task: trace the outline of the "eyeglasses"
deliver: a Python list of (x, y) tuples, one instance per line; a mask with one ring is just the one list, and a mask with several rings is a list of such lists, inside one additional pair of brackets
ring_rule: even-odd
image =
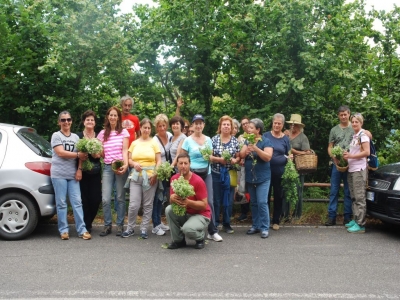
[(244, 126), (250, 123), (248, 122), (244, 122), (240, 124), (243, 126)]
[(184, 126), (184, 128), (188, 129), (190, 126)]
[(72, 118), (63, 118), (59, 120), (63, 123), (66, 122), (71, 122), (72, 120)]
[(358, 117), (363, 115), (360, 113), (355, 113), (350, 117)]

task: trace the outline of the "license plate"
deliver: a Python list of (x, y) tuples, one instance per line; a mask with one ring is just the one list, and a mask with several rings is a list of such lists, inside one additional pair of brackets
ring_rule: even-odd
[(368, 191), (367, 192), (366, 199), (369, 200), (373, 202), (374, 200), (374, 192)]

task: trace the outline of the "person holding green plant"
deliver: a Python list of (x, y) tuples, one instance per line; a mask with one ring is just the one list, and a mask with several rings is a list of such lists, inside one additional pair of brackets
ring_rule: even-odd
[(261, 232), (261, 238), (268, 238), (269, 234), (270, 218), (268, 204), (268, 196), (271, 179), (271, 174), (270, 161), (274, 153), (273, 145), (269, 139), (261, 136), (264, 128), (263, 122), (260, 119), (256, 118), (249, 121), (248, 128), (248, 134), (244, 136), (246, 140), (240, 152), (240, 157), (245, 158), (245, 173), (246, 187), (250, 194), (250, 202), (252, 213), (252, 226), (247, 232), (248, 235), (252, 235)]
[[(167, 131), (169, 123), (168, 118), (165, 114), (159, 114), (155, 117), (154, 124), (156, 130), (156, 134), (153, 138), (155, 142), (159, 145), (161, 156), (161, 163), (169, 162), (171, 165), (172, 161), (170, 150), (172, 144), (171, 141), (173, 137), (171, 133)], [(161, 218), (162, 210), (164, 199), (166, 197), (168, 202), (170, 183), (169, 179), (160, 182), (156, 191), (153, 204), (152, 218), (153, 226), (152, 233), (158, 235), (164, 235), (165, 231), (169, 231), (169, 227), (162, 222)]]
[[(301, 115), (297, 114), (292, 114), (290, 120), (285, 122), (290, 124), (291, 127), (289, 132), (289, 136), (291, 148), (291, 152), (294, 156), (306, 154), (310, 152), (310, 145), (307, 136), (303, 133), (305, 125), (302, 123)], [(302, 214), (303, 192), (305, 174), (299, 174), (300, 185), (297, 186), (298, 200), (295, 207), (294, 213), (295, 217), (299, 218)]]
[[(205, 125), (205, 121), (204, 117), (200, 114), (196, 114), (192, 119), (192, 124), (194, 128), (194, 133), (190, 136), (185, 139), (182, 145), (181, 153), (186, 153), (190, 156), (192, 171), (200, 176), (204, 176), (203, 180), (205, 181), (207, 189), (208, 203), (211, 209), (212, 215), (214, 210), (213, 199), (213, 189), (211, 172), (209, 164), (211, 162), (203, 155), (202, 150), (206, 148), (212, 148), (212, 143), (211, 138), (203, 134), (203, 132)], [(223, 240), (221, 236), (218, 234), (218, 230), (212, 217), (208, 227), (208, 233), (207, 238), (219, 242)]]
[(345, 224), (349, 233), (365, 233), (366, 209), (366, 189), (368, 165), (367, 164), (367, 158), (370, 153), (370, 139), (364, 132), (362, 126), (364, 121), (363, 117), (360, 113), (356, 113), (351, 118), (351, 123), (354, 133), (352, 140), (349, 147), (349, 151), (343, 154), (344, 159), (348, 161), (348, 181), (350, 194), (351, 196), (354, 219)]
[[(185, 151), (177, 156), (177, 165), (179, 173), (174, 175), (171, 179), (172, 185), (170, 199), (171, 204), (166, 209), (166, 216), (170, 227), (172, 242), (168, 245), (168, 249), (176, 249), (186, 247), (186, 238), (196, 241), (194, 249), (203, 249), (205, 245), (204, 241), (207, 227), (211, 219), (211, 209), (207, 202), (208, 197), (206, 185), (202, 178), (191, 171), (191, 161), (189, 156)], [(173, 204), (186, 209), (186, 213), (182, 214), (176, 214), (173, 209)], [(186, 183), (177, 186), (173, 183), (183, 179)], [(188, 189), (188, 184), (192, 187)]]
[(78, 160), (86, 160), (88, 155), (76, 149), (76, 144), (80, 138), (77, 135), (71, 132), (72, 117), (68, 111), (62, 111), (58, 117), (58, 123), (60, 130), (52, 134), (51, 140), (51, 144), (53, 151), (51, 169), (51, 180), (54, 188), (56, 205), (57, 211), (58, 229), (62, 240), (69, 240), (69, 227), (67, 219), (67, 194), (72, 207), (77, 231), (80, 238), (87, 240), (91, 239), (91, 235), (86, 228), (83, 217), (82, 203), (79, 182), (82, 178), (82, 172), (78, 168)]
[(212, 138), (213, 153), (210, 157), (213, 186), (214, 212), (214, 218), (217, 228), (220, 222), (220, 209), (222, 205), (223, 221), (223, 230), (227, 233), (235, 233), (230, 224), (230, 219), (232, 215), (233, 199), (230, 194), (230, 179), (229, 170), (236, 170), (234, 165), (240, 163), (240, 158), (239, 154), (240, 150), (239, 143), (235, 136), (232, 135), (233, 131), (233, 122), (231, 117), (225, 115), (219, 119), (219, 123), (217, 133), (219, 133)]
[(132, 169), (129, 176), (130, 200), (128, 210), (128, 225), (126, 230), (120, 235), (124, 238), (131, 237), (134, 233), (134, 228), (136, 224), (136, 220), (141, 204), (143, 205), (143, 211), (142, 222), (140, 225), (140, 236), (143, 240), (148, 238), (147, 230), (153, 210), (153, 203), (158, 184), (158, 179), (155, 171), (161, 164), (161, 152), (158, 142), (151, 137), (152, 123), (148, 118), (144, 118), (140, 123), (140, 137), (132, 143), (129, 149), (129, 165)]
[(339, 147), (342, 149), (346, 149), (349, 145), (352, 139), (354, 132), (349, 121), (350, 113), (350, 108), (344, 105), (339, 107), (338, 112), (338, 116), (340, 123), (331, 129), (329, 137), (328, 152), (333, 161), (330, 184), (331, 184), (328, 211), (328, 219), (325, 224), (327, 226), (331, 226), (336, 225), (336, 219), (338, 203), (338, 198), (341, 180), (343, 181), (344, 189), (344, 224), (350, 223), (352, 212), (352, 206), (349, 188), (347, 178), (347, 172), (341, 172), (335, 167), (341, 163), (338, 158), (331, 152), (335, 147)]
[(117, 231), (116, 235), (118, 236), (122, 235), (124, 222), (126, 206), (125, 201), (125, 191), (124, 187), (128, 174), (128, 152), (129, 132), (122, 127), (121, 119), (122, 120), (121, 112), (118, 107), (113, 106), (107, 110), (104, 125), (104, 129), (99, 133), (97, 137), (103, 144), (103, 150), (104, 166), (102, 180), (102, 201), (104, 220), (104, 227), (100, 235), (103, 237), (111, 233), (112, 227), (111, 200), (111, 195), (115, 179), (116, 184), (116, 189), (118, 204), (119, 202), (117, 213)]
[[(273, 216), (272, 220), (273, 226), (273, 230), (279, 230), (280, 218), (281, 220), (284, 205), (288, 207), (289, 203), (284, 198), (284, 190), (282, 184), (282, 178), (291, 148), (289, 138), (282, 132), (285, 122), (285, 118), (283, 114), (278, 113), (273, 116), (272, 123), (272, 130), (264, 133), (263, 138), (266, 138), (270, 140), (274, 149), (272, 158), (270, 162), (271, 170), (271, 186), (273, 189), (274, 202), (273, 209)], [(271, 192), (271, 187), (269, 190), (268, 201), (270, 206)], [(284, 211), (290, 211), (287, 207)]]
[[(86, 228), (90, 234), (92, 229), (92, 224), (97, 214), (102, 199), (101, 166), (100, 158), (101, 156), (101, 152), (88, 155), (88, 159), (91, 163), (91, 170), (80, 170), (82, 173), (82, 178), (80, 182), (80, 186), (84, 218)], [(96, 123), (96, 116), (95, 112), (91, 110), (87, 110), (82, 115), (81, 119), (84, 126), (83, 131), (77, 133), (80, 139), (86, 139), (88, 140), (95, 139), (97, 135), (95, 131), (94, 131)]]

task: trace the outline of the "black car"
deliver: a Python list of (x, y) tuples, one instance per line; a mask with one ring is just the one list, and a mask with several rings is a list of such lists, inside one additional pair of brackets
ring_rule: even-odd
[(367, 202), (367, 213), (371, 216), (381, 220), (385, 223), (400, 225), (400, 163), (394, 163), (396, 164), (391, 164), (380, 167), (375, 171), (370, 171), (368, 175)]

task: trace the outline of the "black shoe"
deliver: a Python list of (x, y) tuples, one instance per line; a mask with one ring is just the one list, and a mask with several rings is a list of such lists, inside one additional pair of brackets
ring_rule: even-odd
[(258, 229), (253, 228), (255, 227), (251, 227), (247, 232), (246, 234), (249, 235), (255, 234), (260, 232), (260, 230)]
[(246, 214), (242, 214), (236, 219), (239, 221), (243, 221), (247, 219), (247, 215)]
[[(178, 242), (173, 241), (173, 242), (169, 244), (167, 248), (172, 250), (174, 249), (183, 248), (181, 247), (186, 247), (186, 242), (184, 238), (182, 241)], [(204, 245), (203, 246), (204, 248)]]
[(230, 227), (232, 226), (223, 226), (223, 230), (227, 233), (229, 234), (233, 234), (234, 232), (234, 230)]
[(193, 247), (196, 249), (203, 249), (205, 246), (204, 240), (205, 239), (196, 241), (196, 245)]
[(106, 236), (111, 233), (111, 226), (104, 226), (104, 229), (103, 230), (100, 234), (101, 237)]
[(345, 218), (343, 222), (343, 225), (345, 225), (351, 222), (353, 220), (351, 219)]
[(332, 226), (336, 225), (336, 219), (330, 218), (327, 219), (329, 220), (325, 222), (325, 226)]

